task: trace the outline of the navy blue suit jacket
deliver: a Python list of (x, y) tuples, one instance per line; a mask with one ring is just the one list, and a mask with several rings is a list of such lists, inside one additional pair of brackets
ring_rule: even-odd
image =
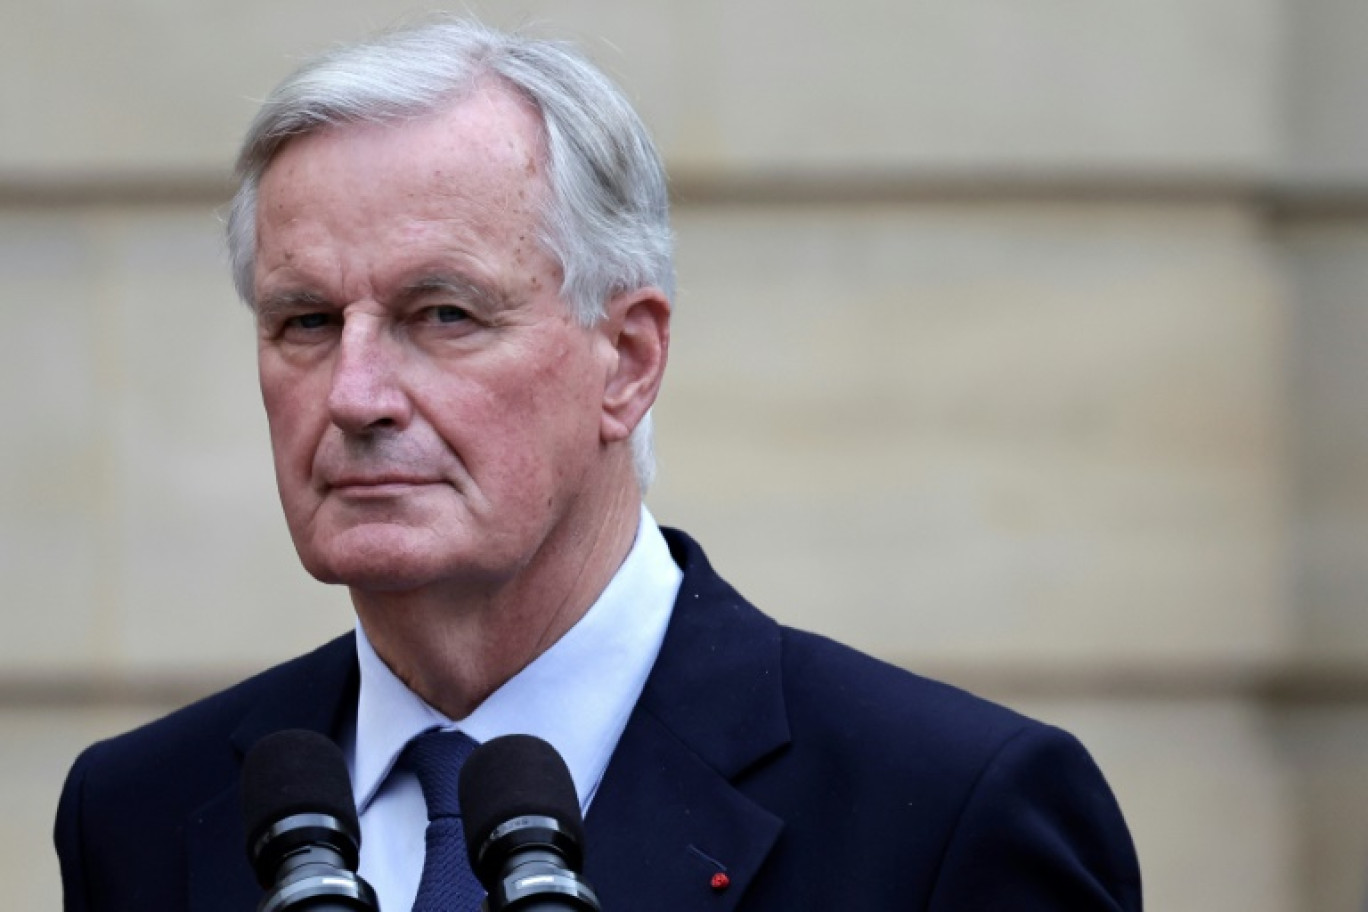
[[(950, 687), (919, 678), (817, 636), (783, 628), (756, 610), (714, 573), (695, 542), (673, 531), (666, 534), (685, 577), (661, 653), (611, 761), (586, 821), (586, 873), (607, 912), (982, 910), (1140, 910), (1138, 864), (1123, 819), (1098, 769), (1073, 737)], [(68, 912), (252, 912), (261, 895), (247, 863), (239, 807), (240, 762), (247, 748), (269, 732), (302, 726), (336, 736), (355, 707), (358, 675), (352, 638), (348, 636), (151, 724), (88, 749), (74, 764), (62, 794), (55, 834)]]

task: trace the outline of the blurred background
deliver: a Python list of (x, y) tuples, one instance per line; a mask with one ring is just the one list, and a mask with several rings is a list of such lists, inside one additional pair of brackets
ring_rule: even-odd
[[(670, 376), (657, 410), (662, 476), (649, 501), (659, 519), (699, 536), (721, 571), (768, 612), (1075, 730), (1106, 770), (1135, 833), (1151, 910), (1327, 912), (1360, 908), (1368, 881), (1368, 238), (1368, 7), (1359, 0), (854, 0), (838, 4), (767, 0), (521, 0), (466, 5), (489, 22), (574, 39), (623, 83), (658, 136), (673, 175), (681, 287)], [(230, 292), (218, 221), (235, 146), (260, 97), (308, 54), (416, 15), (420, 6), (377, 0), (2, 0), (0, 29), (0, 573), (0, 877), (15, 909), (58, 908), (59, 882), (48, 834), (61, 778), (78, 749), (322, 641), (352, 623), (345, 593), (316, 584), (297, 566), (275, 498), (249, 317)]]

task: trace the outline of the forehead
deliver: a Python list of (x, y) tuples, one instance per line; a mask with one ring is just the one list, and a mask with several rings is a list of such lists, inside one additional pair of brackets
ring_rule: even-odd
[(439, 209), (448, 201), (489, 208), (492, 214), (507, 215), (539, 206), (545, 191), (545, 130), (534, 106), (514, 90), (488, 78), (452, 102), (418, 118), (379, 123), (346, 124), (328, 128), (290, 140), (276, 154), (262, 174), (258, 195), (258, 227), (287, 207), (294, 213), (313, 204), (384, 202)]
[(558, 265), (540, 241), (546, 192), (544, 127), (535, 108), (518, 93), (488, 80), (462, 98), (426, 117), (389, 123), (344, 125), (295, 138), (278, 153), (261, 177), (257, 203), (254, 295), (257, 299), (309, 287), (332, 298), (384, 293), (412, 278), (411, 273), (456, 270), (482, 282), (507, 285), (517, 276), (535, 271), (544, 285), (559, 274)]

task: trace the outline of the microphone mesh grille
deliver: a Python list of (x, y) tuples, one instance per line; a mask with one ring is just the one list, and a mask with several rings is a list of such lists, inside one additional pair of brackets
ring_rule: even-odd
[(316, 732), (304, 730), (288, 730), (275, 733), (264, 738), (249, 751), (244, 763), (242, 784), (243, 818), (250, 849), (262, 832), (285, 817), (300, 813), (319, 813), (336, 817), (354, 836), (360, 833), (348, 771), (340, 749), (328, 738)]
[(535, 815), (553, 818), (571, 835), (577, 844), (583, 845), (583, 822), (573, 781), (563, 759), (549, 743), (530, 735), (511, 735), (493, 739), (477, 747), (466, 762), (460, 778), (459, 793), (468, 847), (472, 853), (477, 852), (495, 828), (514, 817)]

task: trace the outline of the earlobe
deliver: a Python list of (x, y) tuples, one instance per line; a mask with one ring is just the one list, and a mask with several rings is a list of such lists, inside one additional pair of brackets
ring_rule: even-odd
[(619, 295), (609, 302), (604, 325), (614, 357), (605, 382), (601, 428), (601, 438), (607, 443), (626, 439), (653, 404), (661, 384), (668, 354), (671, 310), (670, 300), (657, 288), (644, 288)]

